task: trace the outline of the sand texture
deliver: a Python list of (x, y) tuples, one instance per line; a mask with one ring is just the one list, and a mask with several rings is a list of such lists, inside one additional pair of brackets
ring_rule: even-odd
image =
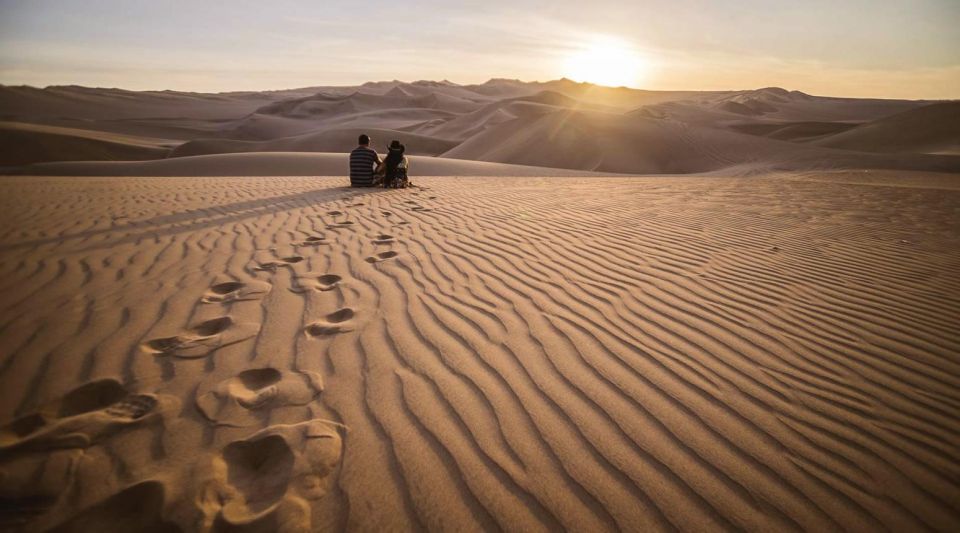
[(4, 177), (0, 188), (0, 530), (53, 531), (617, 531), (956, 531), (960, 524), (960, 182), (950, 173), (771, 173), (765, 177), (415, 178), (416, 188), (390, 191), (350, 190), (342, 178), (266, 177), (231, 178)]

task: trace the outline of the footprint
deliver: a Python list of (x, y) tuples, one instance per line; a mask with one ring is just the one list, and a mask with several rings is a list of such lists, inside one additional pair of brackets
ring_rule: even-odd
[(275, 273), (278, 267), (289, 266), (300, 262), (305, 259), (301, 256), (291, 256), (283, 258), (279, 261), (274, 261), (263, 263), (259, 263), (257, 267), (254, 267), (253, 271), (267, 271)]
[(433, 211), (433, 209), (420, 206), (416, 206), (411, 208), (412, 211), (421, 212), (429, 212)]
[(221, 296), (235, 292), (245, 286), (242, 282), (226, 282), (217, 284), (212, 286), (209, 291), (212, 294)]
[(205, 321), (191, 328), (191, 333), (170, 337), (166, 337), (149, 340), (141, 345), (143, 351), (159, 356), (173, 356), (181, 358), (198, 358), (203, 357), (222, 347), (246, 340), (258, 334), (260, 327), (257, 323), (236, 323), (229, 315)]
[(172, 397), (149, 394), (132, 394), (115, 379), (103, 379), (84, 384), (67, 394), (58, 401), (47, 405), (36, 412), (16, 420), (0, 428), (0, 456), (20, 452), (34, 452), (70, 448), (87, 448), (130, 425), (152, 419), (160, 412), (161, 399), (168, 405), (177, 402)]
[(212, 462), (207, 480), (203, 484), (198, 502), (206, 517), (206, 526), (221, 522), (229, 526), (246, 526), (273, 516), (272, 522), (291, 526), (291, 530), (308, 530), (311, 522), (311, 509), (303, 500), (318, 500), (324, 497), (335, 481), (332, 475), (340, 461), (342, 453), (342, 441), (336, 423), (317, 419), (297, 424), (271, 426), (245, 439), (228, 444)]
[(0, 453), (0, 531), (38, 531), (47, 530), (54, 520), (61, 520), (64, 513), (48, 513), (55, 508), (63, 495), (73, 486), (79, 461), (85, 459), (83, 449), (75, 448), (45, 449), (36, 453), (28, 446), (23, 449)]
[(202, 385), (198, 388), (195, 400), (198, 408), (207, 419), (218, 425), (237, 427), (248, 427), (260, 423), (262, 419), (253, 412), (288, 406), (310, 404), (323, 389), (322, 377), (314, 372), (283, 372), (275, 368), (267, 367), (245, 370), (234, 377), (218, 383), (211, 388)]
[(145, 481), (131, 486), (86, 509), (49, 531), (59, 533), (89, 531), (134, 531), (164, 533), (173, 533), (183, 531), (176, 523), (164, 520), (162, 514), (164, 509), (165, 493), (165, 486), (160, 481)]
[(428, 197), (429, 200), (433, 200), (437, 199), (437, 196), (432, 196)]
[(241, 372), (238, 376), (227, 385), (227, 394), (237, 401), (243, 408), (252, 409), (259, 408), (277, 396), (278, 389), (274, 385), (279, 382), (282, 376), (276, 368), (263, 368), (261, 369), (253, 369)]
[(244, 283), (236, 281), (230, 281), (212, 285), (200, 300), (205, 303), (227, 303), (239, 301), (257, 300), (270, 291), (272, 285), (268, 283), (260, 281), (253, 281), (248, 283)]
[(357, 207), (365, 205), (364, 203), (360, 202), (352, 204), (351, 204), (346, 207)]
[(129, 394), (126, 388), (118, 381), (114, 379), (103, 379), (87, 383), (76, 388), (64, 395), (56, 406), (57, 416), (61, 418), (78, 415), (103, 409), (120, 401)]
[(309, 335), (314, 337), (334, 334), (353, 330), (351, 320), (356, 316), (352, 308), (343, 308), (326, 316), (323, 320), (317, 321), (309, 325), (305, 328), (305, 332)]
[(28, 486), (11, 489), (8, 479), (4, 477), (4, 493), (13, 495), (0, 496), (0, 531), (23, 531), (30, 530), (31, 523), (46, 513), (55, 506), (63, 490), (53, 490), (46, 493), (38, 491), (36, 487)]
[(337, 286), (342, 279), (339, 275), (331, 274), (327, 274), (318, 277), (317, 280), (318, 284), (317, 289), (322, 291), (326, 291), (331, 290)]
[(394, 251), (385, 251), (372, 256), (366, 258), (365, 261), (372, 264), (386, 260), (397, 256), (399, 254)]
[(60, 419), (68, 418), (103, 409), (121, 400), (128, 395), (127, 391), (118, 381), (111, 379), (92, 381), (69, 392), (58, 401), (47, 405), (36, 412), (17, 419), (5, 425), (0, 428), (0, 449), (15, 445), (36, 432)]
[(304, 241), (294, 244), (300, 246), (317, 246), (322, 245), (329, 244), (323, 236), (308, 236)]
[(334, 229), (351, 227), (354, 223), (353, 221), (344, 221), (340, 222), (336, 222), (327, 226), (328, 229)]
[(392, 216), (393, 213), (389, 211), (383, 211), (380, 213), (384, 216)]
[(276, 509), (286, 494), (292, 479), (295, 459), (293, 450), (280, 435), (267, 435), (257, 438), (234, 442), (226, 446), (222, 453), (222, 460), (225, 464), (227, 473), (227, 481), (238, 496), (227, 501), (221, 510), (221, 516), (228, 523), (234, 525), (249, 524)]
[(108, 407), (103, 411), (107, 414), (118, 419), (131, 420), (138, 420), (154, 410), (158, 403), (156, 398), (150, 395), (131, 395), (123, 400)]
[[(297, 279), (298, 286), (290, 289), (292, 292), (301, 293), (313, 290), (322, 291), (329, 291), (335, 289), (342, 280), (341, 276), (333, 274), (326, 274), (315, 276), (308, 274)], [(309, 280), (306, 284), (300, 280)]]
[(332, 216), (338, 216), (343, 214), (343, 212), (334, 210), (336, 211), (329, 211), (327, 214), (327, 215)]
[(372, 241), (376, 244), (382, 244), (391, 243), (395, 240), (393, 236), (388, 234), (380, 234)]
[(257, 271), (266, 271), (270, 272), (275, 273), (278, 267), (283, 265), (277, 262), (268, 262), (264, 263), (260, 263), (252, 270)]

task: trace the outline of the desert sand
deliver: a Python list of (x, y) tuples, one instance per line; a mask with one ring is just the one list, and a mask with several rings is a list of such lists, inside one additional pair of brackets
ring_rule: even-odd
[(960, 525), (960, 216), (960, 185), (955, 174), (864, 170), (734, 176), (415, 178), (416, 188), (390, 191), (348, 189), (344, 177), (5, 177), (0, 180), (0, 502), (0, 529), (76, 531), (294, 531), (307, 530), (715, 531), (956, 530)]
[[(960, 172), (960, 101), (891, 100), (823, 97), (777, 88), (703, 92), (611, 88), (565, 80), (535, 82), (495, 79), (479, 85), (460, 85), (444, 81), (377, 82), (345, 87), (315, 87), (282, 91), (204, 94), (167, 91), (131, 91), (73, 86), (38, 88), (0, 86), (0, 174), (190, 176), (293, 175), (340, 175), (343, 167), (319, 164), (314, 169), (301, 157), (278, 154), (349, 152), (360, 133), (370, 134), (381, 153), (393, 138), (405, 143), (411, 155), (558, 169), (577, 173), (674, 174), (720, 172), (726, 175), (765, 174), (771, 169), (792, 171), (862, 169)], [(425, 175), (531, 175), (523, 169), (478, 171), (476, 166), (434, 167), (430, 161)], [(51, 162), (108, 162), (153, 160), (164, 164), (48, 166)], [(272, 154), (270, 159), (226, 157), (240, 153)], [(222, 159), (188, 159), (216, 155)]]
[[(0, 313), (0, 530), (23, 531), (885, 531), (960, 531), (960, 102), (832, 98), (775, 88), (705, 92), (634, 90), (558, 81), (535, 83), (496, 79), (477, 86), (425, 81), (214, 94), (87, 88), (0, 87)], [(393, 138), (408, 145), (413, 189), (350, 189), (346, 155), (362, 132), (381, 150)]]

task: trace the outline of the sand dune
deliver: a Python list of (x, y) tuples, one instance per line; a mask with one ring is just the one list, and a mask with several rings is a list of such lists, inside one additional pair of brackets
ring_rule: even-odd
[(719, 128), (693, 127), (681, 122), (657, 119), (635, 114), (629, 116), (583, 111), (556, 110), (547, 113), (507, 120), (472, 137), (442, 155), (462, 159), (619, 173), (651, 174), (709, 172), (749, 165), (768, 170), (773, 169), (896, 168), (960, 172), (960, 159), (951, 157), (868, 155), (822, 148), (747, 135)]
[(182, 142), (198, 138), (223, 135), (224, 130), (231, 128), (237, 121), (233, 119), (212, 119), (208, 120), (187, 118), (146, 118), (91, 120), (63, 118), (36, 120), (40, 124), (127, 135), (134, 136), (159, 138)]
[(511, 99), (506, 99), (488, 104), (473, 112), (464, 114), (448, 120), (438, 119), (433, 119), (418, 125), (413, 129), (419, 133), (459, 141), (464, 141), (471, 138), (493, 126), (519, 118), (538, 116), (557, 111), (558, 107), (545, 103)]
[[(258, 152), (186, 156), (154, 161), (108, 161), (41, 163), (5, 169), (10, 173), (26, 175), (95, 176), (329, 176), (343, 176), (348, 168), (348, 155), (343, 153)], [(603, 173), (542, 167), (430, 157), (410, 156), (412, 176), (578, 176), (599, 175)]]
[(860, 172), (784, 174), (763, 178), (422, 178), (415, 190), (348, 190), (344, 178), (101, 178), (3, 177), (0, 191), (0, 529), (75, 531), (341, 531), (461, 530), (582, 531), (880, 531), (957, 530), (960, 469), (960, 328), (960, 190), (953, 175)]
[(960, 154), (960, 102), (944, 102), (921, 107), (857, 126), (858, 127), (815, 141), (816, 145), (871, 152), (894, 153), (900, 152)]
[(284, 100), (259, 108), (257, 113), (303, 118), (349, 114), (387, 109), (432, 109), (453, 112), (468, 112), (480, 107), (477, 103), (456, 97), (440, 94), (431, 94), (419, 97), (403, 93), (399, 86), (382, 95), (370, 94), (358, 92), (345, 96), (330, 95), (322, 93), (303, 98)]
[(760, 122), (731, 125), (730, 129), (744, 133), (763, 136), (773, 139), (789, 141), (805, 141), (838, 133), (857, 127), (857, 123), (833, 122)]
[(621, 87), (608, 87), (587, 83), (581, 83), (563, 78), (546, 82), (524, 82), (519, 80), (499, 79), (492, 79), (483, 84), (466, 86), (470, 91), (500, 98), (513, 98), (548, 91), (560, 93), (583, 102), (619, 107), (625, 110), (665, 102), (701, 98), (711, 98), (728, 94), (731, 91), (652, 91)]
[(145, 160), (163, 158), (177, 142), (168, 140), (139, 137), (77, 129), (10, 122), (0, 122), (0, 144), (3, 148), (0, 152), (0, 166), (22, 165), (36, 162), (53, 161), (117, 160)]
[(271, 101), (290, 98), (305, 94), (312, 94), (316, 89), (298, 89), (287, 91), (275, 91), (208, 94), (171, 91), (131, 91), (119, 89), (72, 86), (53, 86), (42, 89), (24, 86), (0, 86), (0, 117), (69, 117), (89, 119), (164, 118), (176, 118), (189, 117), (197, 119), (231, 118), (251, 112)]
[(456, 146), (457, 142), (429, 136), (399, 131), (367, 128), (347, 128), (343, 129), (328, 129), (318, 132), (266, 141), (242, 141), (223, 139), (201, 139), (184, 143), (171, 150), (168, 157), (245, 152), (332, 152), (347, 153), (356, 147), (358, 136), (363, 132), (370, 136), (375, 147), (385, 154), (388, 144), (393, 140), (398, 140), (410, 147), (409, 155), (439, 155)]
[(258, 113), (247, 116), (223, 127), (219, 133), (219, 137), (231, 139), (265, 141), (314, 133), (353, 128), (359, 128), (375, 130), (406, 130), (415, 129), (425, 123), (433, 120), (442, 121), (451, 120), (455, 115), (445, 111), (425, 109), (411, 109), (402, 108), (374, 110), (352, 113), (346, 113), (320, 118), (291, 117)]
[(862, 99), (813, 96), (797, 91), (790, 91), (780, 88), (766, 88), (754, 90), (730, 92), (685, 99), (675, 99), (659, 104), (640, 107), (659, 117), (667, 117), (694, 125), (720, 125), (747, 121), (772, 122), (861, 122), (875, 120), (912, 109), (922, 107), (931, 103), (926, 101)]
[[(656, 173), (681, 173), (702, 172), (758, 159), (787, 150), (801, 150), (790, 145), (782, 146), (751, 137), (710, 130), (692, 131), (679, 123), (612, 114), (562, 110), (555, 110), (549, 113), (519, 118), (502, 123), (468, 139), (443, 155), (450, 157), (517, 164), (532, 164), (536, 161), (548, 161), (550, 167), (615, 172)], [(730, 145), (738, 142), (743, 146), (739, 151)], [(726, 143), (721, 151), (716, 143)]]
[[(775, 87), (735, 91), (651, 91), (596, 86), (564, 79), (538, 83), (496, 79), (477, 85), (458, 85), (445, 81), (373, 82), (351, 87), (317, 87), (274, 92), (214, 94), (124, 91), (117, 89), (0, 87), (0, 113), (17, 122), (178, 141), (172, 156), (285, 151), (347, 152), (360, 132), (369, 132), (382, 142), (401, 139), (414, 154), (575, 170), (638, 174), (723, 172), (746, 167), (771, 170), (892, 168), (925, 171), (956, 171), (960, 166), (956, 154), (960, 136), (954, 124), (956, 103), (821, 97)], [(60, 154), (36, 148), (29, 159), (8, 157), (6, 163), (79, 159), (117, 159), (120, 148), (90, 150), (88, 136), (78, 132), (75, 139), (62, 138), (63, 146), (83, 147)], [(39, 137), (19, 142), (41, 146), (45, 141)], [(142, 159), (146, 153), (133, 152), (129, 159)], [(913, 154), (937, 154), (941, 158), (917, 157)], [(208, 175), (210, 170), (198, 167), (195, 174)], [(267, 173), (284, 174), (280, 167)], [(8, 173), (35, 171), (8, 169)]]
[[(340, 94), (348, 94), (356, 92), (385, 95), (393, 90), (395, 94), (420, 97), (440, 94), (464, 100), (479, 102), (506, 96), (517, 96), (536, 92), (536, 89), (525, 87), (512, 87), (505, 90), (502, 94), (496, 95), (487, 94), (476, 86), (469, 85), (465, 86), (453, 83), (446, 80), (440, 81), (422, 80), (411, 82), (404, 82), (397, 80), (387, 82), (369, 82), (346, 91), (340, 91)], [(492, 81), (482, 87), (489, 87)]]

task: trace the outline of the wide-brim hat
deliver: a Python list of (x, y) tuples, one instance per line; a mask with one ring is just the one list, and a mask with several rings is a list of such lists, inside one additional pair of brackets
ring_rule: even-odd
[(393, 140), (388, 148), (393, 149), (403, 149), (403, 145), (397, 140)]

